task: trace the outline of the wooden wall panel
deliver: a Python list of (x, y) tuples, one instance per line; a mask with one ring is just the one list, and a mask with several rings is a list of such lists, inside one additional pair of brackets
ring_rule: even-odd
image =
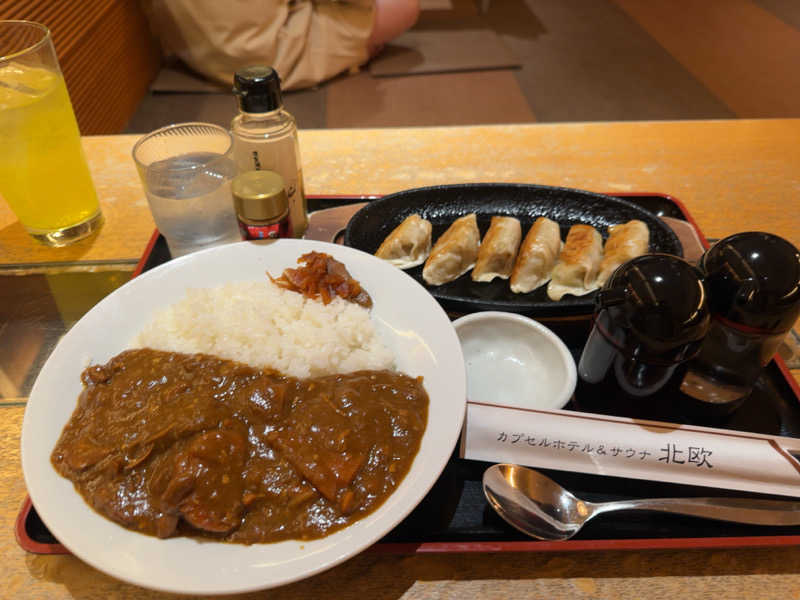
[(81, 131), (85, 135), (118, 133), (122, 131), (148, 89), (160, 66), (161, 54), (157, 41), (153, 38), (141, 8), (136, 0), (82, 0), (78, 1), (48, 0), (0, 0), (0, 19), (25, 19), (43, 23), (51, 29), (56, 49)]

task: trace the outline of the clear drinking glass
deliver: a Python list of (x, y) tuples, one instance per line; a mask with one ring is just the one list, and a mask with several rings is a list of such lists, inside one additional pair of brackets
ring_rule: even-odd
[(236, 174), (236, 167), (231, 157), (232, 140), (228, 131), (216, 125), (201, 123), (185, 123), (171, 125), (149, 133), (139, 140), (133, 148), (133, 155), (156, 225), (165, 238), (173, 257), (181, 256), (200, 249), (241, 240), (231, 192), (231, 182)]
[(48, 28), (41, 24), (25, 21), (0, 21), (0, 186), (0, 192), (25, 228), (36, 239), (50, 246), (63, 246), (88, 236), (103, 223), (96, 193), (82, 149), (78, 127)]

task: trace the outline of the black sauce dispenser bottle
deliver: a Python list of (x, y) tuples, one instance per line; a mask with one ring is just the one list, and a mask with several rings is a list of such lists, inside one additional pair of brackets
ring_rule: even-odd
[(698, 355), (690, 364), (680, 390), (693, 400), (693, 410), (699, 414), (718, 418), (730, 414), (740, 406), (750, 394), (764, 367), (771, 359), (785, 336), (800, 316), (800, 252), (789, 242), (772, 234), (760, 232), (743, 232), (722, 239), (709, 249), (700, 260), (699, 266), (703, 274), (713, 318), (711, 327)]
[(679, 386), (685, 372), (686, 361), (695, 355), (709, 328), (710, 316), (701, 275), (697, 269), (681, 258), (664, 254), (651, 254), (635, 258), (618, 268), (597, 295), (593, 326), (578, 365), (579, 387), (576, 393), (576, 400), (583, 410), (640, 418), (672, 420), (683, 410), (677, 400)]
[(267, 66), (250, 66), (237, 71), (234, 76), (233, 92), (237, 96), (240, 112), (232, 121), (231, 130), (233, 138), (233, 156), (239, 173), (255, 170), (268, 170), (276, 172), (282, 176), (285, 182), (293, 237), (301, 238), (308, 226), (307, 206), (305, 197), (296, 123), (294, 117), (284, 109), (279, 75), (275, 70)]

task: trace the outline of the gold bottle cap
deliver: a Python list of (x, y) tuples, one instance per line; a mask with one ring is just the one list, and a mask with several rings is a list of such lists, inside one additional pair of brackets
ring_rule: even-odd
[(232, 181), (232, 191), (236, 212), (241, 219), (259, 224), (279, 221), (289, 213), (288, 200), (282, 176), (276, 172), (264, 170), (255, 170), (239, 174)]

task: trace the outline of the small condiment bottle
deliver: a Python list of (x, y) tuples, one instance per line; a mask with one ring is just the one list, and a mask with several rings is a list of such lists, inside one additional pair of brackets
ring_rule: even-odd
[(283, 178), (279, 174), (272, 171), (261, 170), (244, 172), (236, 176), (232, 183), (232, 194), (240, 230), (244, 239), (250, 240), (292, 237), (291, 225), (289, 215), (289, 206)]
[(238, 173), (254, 170), (269, 170), (280, 174), (284, 180), (291, 219), (292, 235), (298, 238), (302, 237), (308, 226), (307, 206), (303, 185), (302, 165), (300, 157), (297, 127), (295, 119), (284, 107), (279, 74), (269, 66), (255, 65), (236, 70), (233, 90), (239, 106), (239, 113), (231, 122), (231, 132), (233, 140), (233, 159), (236, 164)]

